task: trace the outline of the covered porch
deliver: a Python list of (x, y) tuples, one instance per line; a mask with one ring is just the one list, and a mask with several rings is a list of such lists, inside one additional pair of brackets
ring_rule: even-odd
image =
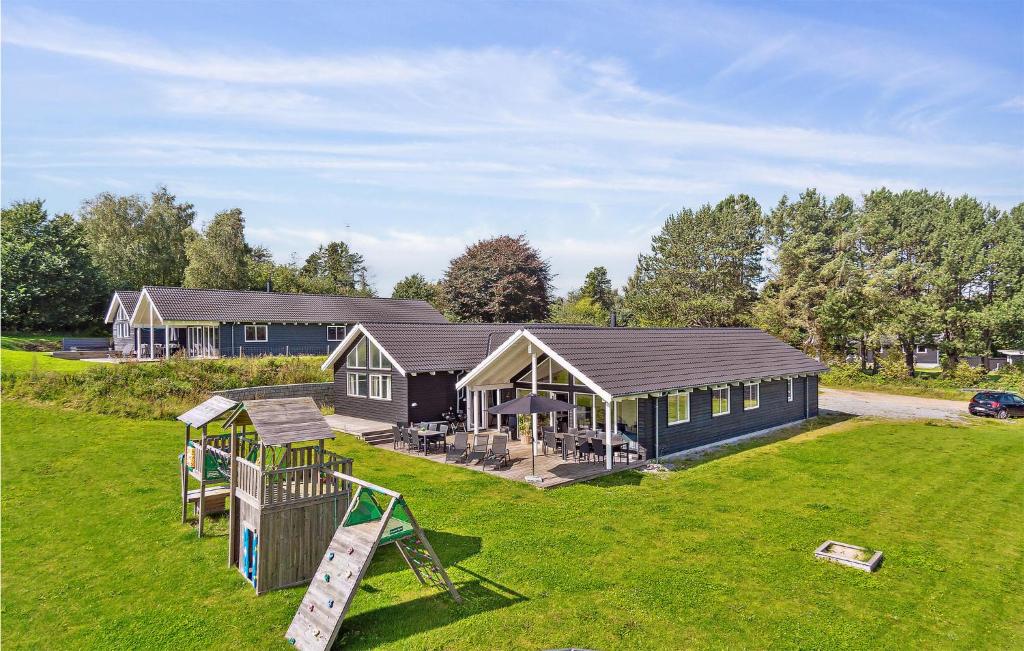
[[(521, 431), (525, 440), (534, 439), (539, 455), (544, 431), (552, 429), (558, 434), (574, 431), (586, 431), (600, 433), (605, 449), (605, 471), (612, 471), (613, 442), (624, 438), (630, 441), (633, 451), (642, 457), (648, 454), (641, 444), (640, 400), (646, 401), (647, 396), (614, 396), (580, 372), (530, 332), (523, 329), (513, 335), (457, 383), (457, 389), (464, 391), (467, 408), (467, 427), (473, 432), (504, 426)], [(497, 416), (487, 412), (490, 407), (531, 393), (573, 404), (573, 411), (527, 416)]]
[[(541, 445), (534, 461), (536, 474), (542, 481), (538, 482), (528, 481), (527, 477), (534, 474), (531, 463), (531, 445), (525, 437), (508, 441), (509, 462), (503, 466), (495, 468), (490, 465), (484, 466), (477, 462), (457, 463), (449, 460), (442, 447), (432, 448), (425, 455), (422, 451), (399, 445), (394, 450), (406, 455), (423, 458), (439, 463), (446, 463), (493, 475), (504, 479), (529, 483), (543, 489), (556, 487), (589, 480), (619, 472), (623, 470), (640, 468), (646, 465), (646, 461), (638, 459), (632, 454), (628, 462), (618, 455), (611, 468), (607, 468), (605, 463), (564, 459), (561, 450), (546, 449)], [(480, 430), (480, 435), (488, 435), (492, 438), (501, 432), (493, 430)], [(450, 444), (454, 435), (449, 434), (447, 440)], [(473, 436), (472, 432), (468, 440), (472, 444)]]
[(131, 325), (135, 330), (135, 357), (140, 360), (168, 359), (173, 355), (179, 355), (190, 358), (220, 358), (220, 323), (212, 321), (181, 321), (165, 320), (151, 300), (147, 292), (143, 291), (130, 320)]

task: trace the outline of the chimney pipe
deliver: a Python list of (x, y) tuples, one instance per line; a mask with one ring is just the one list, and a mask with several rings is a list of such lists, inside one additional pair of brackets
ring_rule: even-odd
[(266, 282), (266, 290), (264, 290), (268, 293), (272, 293), (273, 291), (272, 280), (268, 277), (267, 281)]
[(613, 308), (610, 313), (610, 327), (617, 327), (617, 321), (616, 312)]

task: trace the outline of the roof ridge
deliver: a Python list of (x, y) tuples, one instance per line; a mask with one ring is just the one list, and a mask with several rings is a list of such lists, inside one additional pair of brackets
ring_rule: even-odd
[[(234, 290), (219, 288), (188, 288), (176, 286), (152, 285), (144, 285), (141, 289), (160, 289), (177, 290), (193, 292), (197, 291), (242, 294), (251, 294), (269, 296), (289, 296), (341, 298), (346, 299), (358, 299), (412, 303), (422, 303), (430, 305), (428, 301), (421, 299), (400, 299), (389, 297), (365, 296), (356, 296), (337, 294), (319, 294), (300, 292), (282, 292), (258, 290)], [(142, 291), (140, 290), (114, 290), (118, 291)]]

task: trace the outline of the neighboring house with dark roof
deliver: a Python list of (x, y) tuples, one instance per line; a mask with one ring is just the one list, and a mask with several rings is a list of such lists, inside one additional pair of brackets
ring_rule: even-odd
[(486, 408), (532, 391), (535, 380), (538, 393), (578, 405), (573, 414), (540, 415), (540, 425), (572, 426), (624, 432), (650, 457), (665, 455), (817, 415), (817, 375), (827, 369), (823, 364), (760, 330), (749, 328), (675, 329), (610, 328), (548, 324), (440, 324), (363, 323), (356, 326), (323, 365), (335, 371), (335, 412), (388, 422), (434, 420), (450, 407), (466, 411), (472, 424), (483, 428), (498, 426), (498, 418), (487, 413)]
[(136, 341), (136, 355), (151, 358), (181, 353), (189, 357), (227, 357), (245, 355), (290, 354), (326, 354), (344, 338), (349, 327), (361, 321), (393, 321), (447, 323), (445, 317), (426, 301), (325, 295), (221, 290), (147, 286), (141, 290), (129, 319)]
[[(116, 290), (113, 294), (105, 318), (105, 323), (112, 324), (112, 334), (114, 350), (125, 355), (137, 355), (137, 342), (140, 338), (145, 341), (149, 341), (149, 333), (148, 329), (139, 335), (130, 320), (137, 304), (140, 292), (131, 290)], [(154, 340), (158, 343), (163, 344), (163, 331), (154, 332)]]

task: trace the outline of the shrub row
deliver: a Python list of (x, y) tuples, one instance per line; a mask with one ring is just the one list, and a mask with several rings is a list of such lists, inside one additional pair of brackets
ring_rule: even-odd
[(177, 359), (155, 363), (98, 364), (80, 373), (70, 374), (37, 371), (2, 373), (2, 389), (5, 397), (58, 405), (85, 411), (137, 418), (172, 418), (207, 398), (211, 391), (253, 386), (330, 381), (330, 374), (319, 369), (324, 357), (263, 357), (223, 360), (199, 360)]

